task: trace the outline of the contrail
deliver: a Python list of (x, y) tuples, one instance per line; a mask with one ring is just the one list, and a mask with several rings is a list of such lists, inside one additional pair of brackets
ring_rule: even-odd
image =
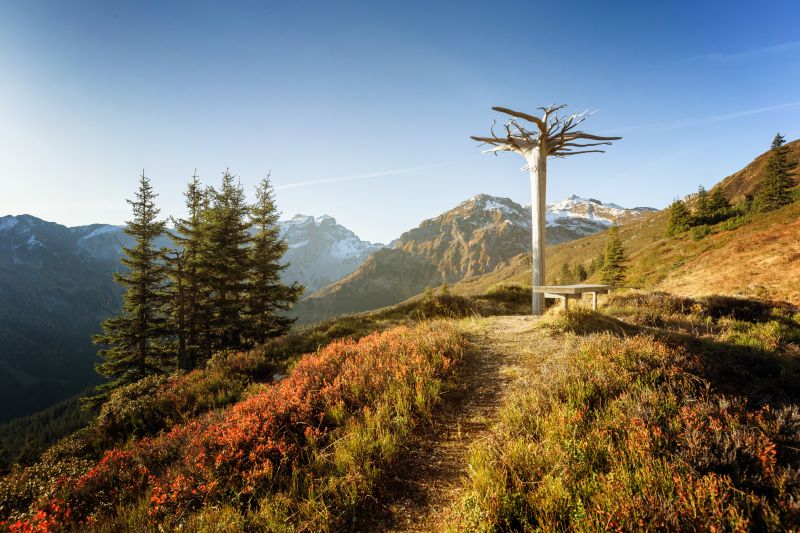
[(764, 55), (779, 53), (798, 48), (800, 48), (800, 41), (793, 41), (775, 45), (747, 50), (731, 53), (723, 53), (719, 52), (695, 56), (688, 58), (688, 61), (701, 60), (706, 60), (722, 62), (727, 62), (758, 57)]
[(455, 164), (456, 161), (445, 162), (409, 168), (367, 173), (336, 177), (312, 180), (290, 183), (274, 187), (275, 190), (279, 190), (323, 184), (359, 180), (375, 178), (394, 175), (406, 174), (443, 167)]
[(796, 108), (800, 107), (800, 101), (786, 103), (772, 106), (752, 109), (725, 114), (693, 119), (684, 119), (672, 121), (631, 126), (620, 128), (616, 128), (608, 130), (610, 132), (621, 132), (633, 130), (654, 128), (659, 129), (675, 129), (705, 125), (767, 112)]

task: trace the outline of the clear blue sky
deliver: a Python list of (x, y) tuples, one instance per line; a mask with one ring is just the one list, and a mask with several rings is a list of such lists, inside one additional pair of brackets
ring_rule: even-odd
[[(249, 190), (271, 169), (283, 215), (328, 213), (366, 239), (385, 242), (480, 191), (529, 203), (529, 185), (517, 155), (483, 156), (468, 135), (487, 133), (494, 104), (528, 110), (553, 102), (599, 110), (585, 125), (589, 132), (625, 135), (608, 153), (558, 160), (550, 166), (548, 196), (550, 202), (574, 193), (626, 205), (662, 206), (702, 184), (709, 186), (765, 150), (777, 130), (791, 139), (800, 137), (800, 5), (797, 1), (747, 2), (275, 2), (83, 2), (0, 0), (0, 214), (28, 213), (69, 225), (125, 221), (138, 173), (145, 168), (159, 194), (163, 214), (182, 214), (182, 191), (195, 166), (204, 181), (214, 184), (228, 166)], [(328, 181), (357, 175), (362, 179)]]

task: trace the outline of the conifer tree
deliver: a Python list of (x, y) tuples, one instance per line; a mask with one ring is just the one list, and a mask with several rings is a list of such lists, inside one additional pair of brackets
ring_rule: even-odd
[(698, 189), (697, 198), (695, 208), (695, 225), (706, 223), (711, 217), (711, 213), (708, 194), (703, 186), (699, 186)]
[(619, 235), (618, 227), (615, 224), (609, 231), (605, 249), (603, 266), (601, 270), (603, 284), (619, 285), (625, 281), (625, 256), (623, 244)]
[(102, 360), (96, 367), (98, 372), (111, 380), (97, 388), (99, 393), (88, 401), (95, 406), (103, 402), (110, 391), (117, 387), (134, 382), (150, 374), (163, 372), (168, 364), (169, 353), (164, 344), (164, 339), (169, 330), (165, 312), (166, 296), (165, 288), (166, 280), (163, 251), (154, 247), (155, 240), (165, 232), (165, 222), (158, 219), (159, 210), (154, 203), (156, 195), (143, 171), (139, 181), (139, 187), (134, 200), (128, 200), (133, 212), (133, 219), (126, 224), (125, 232), (136, 240), (132, 248), (124, 247), (122, 262), (128, 269), (128, 273), (115, 273), (115, 280), (125, 288), (122, 309), (119, 314), (104, 321), (102, 325), (103, 333), (94, 337), (95, 343), (105, 346), (98, 352)]
[(722, 191), (721, 187), (714, 188), (708, 200), (708, 208), (714, 218), (716, 219), (725, 217), (727, 211), (731, 209), (731, 204)]
[(561, 268), (559, 278), (559, 283), (565, 285), (573, 283), (572, 272), (570, 266), (567, 262), (563, 262)]
[(574, 276), (575, 281), (579, 282), (583, 282), (587, 279), (589, 274), (586, 269), (582, 263), (577, 263), (575, 266), (574, 273), (573, 278)]
[(201, 341), (204, 322), (204, 316), (207, 312), (207, 304), (203, 292), (205, 286), (202, 279), (204, 270), (203, 233), (204, 209), (206, 205), (205, 194), (197, 175), (194, 175), (184, 194), (187, 211), (187, 218), (175, 220), (175, 230), (170, 236), (177, 248), (170, 261), (171, 293), (170, 306), (176, 345), (178, 368), (185, 370), (192, 370), (210, 354), (203, 350)]
[(792, 202), (792, 195), (791, 190), (794, 184), (789, 172), (796, 166), (796, 162), (789, 160), (789, 148), (784, 144), (785, 138), (777, 133), (771, 145), (771, 154), (767, 164), (765, 174), (757, 192), (754, 203), (757, 211), (766, 212), (777, 209)]
[(670, 205), (669, 212), (669, 219), (666, 231), (666, 236), (668, 237), (676, 235), (686, 231), (691, 227), (691, 216), (683, 201), (677, 199)]
[(250, 252), (250, 264), (248, 294), (248, 339), (250, 344), (259, 343), (283, 333), (289, 329), (294, 321), (285, 314), (301, 295), (305, 288), (295, 282), (290, 285), (283, 284), (280, 278), (281, 274), (289, 265), (279, 263), (288, 248), (286, 242), (280, 237), (279, 217), (268, 175), (256, 189), (256, 201), (250, 210), (250, 218), (255, 231)]
[(221, 187), (218, 191), (210, 189), (211, 206), (204, 210), (203, 231), (203, 274), (209, 315), (205, 329), (208, 336), (207, 347), (211, 352), (222, 349), (237, 349), (244, 346), (247, 287), (250, 265), (250, 255), (249, 246), (252, 240), (250, 234), (249, 210), (242, 187), (234, 181), (234, 177), (227, 169), (223, 174)]

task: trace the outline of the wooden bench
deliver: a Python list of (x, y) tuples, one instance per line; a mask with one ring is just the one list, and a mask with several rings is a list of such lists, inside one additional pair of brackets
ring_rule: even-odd
[(564, 309), (568, 309), (570, 299), (580, 300), (586, 292), (592, 295), (592, 309), (597, 310), (597, 294), (607, 294), (613, 287), (609, 285), (576, 284), (574, 285), (561, 285), (537, 286), (533, 287), (533, 292), (540, 293), (544, 293), (544, 298), (553, 298), (562, 300)]

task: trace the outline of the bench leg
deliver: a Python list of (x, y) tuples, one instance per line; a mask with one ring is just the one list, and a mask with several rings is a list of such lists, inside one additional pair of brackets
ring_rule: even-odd
[(564, 298), (563, 296), (563, 303), (564, 309), (566, 312), (569, 308), (569, 297), (565, 296)]
[(598, 297), (596, 292), (592, 292), (592, 308), (593, 310), (597, 310), (597, 303)]

